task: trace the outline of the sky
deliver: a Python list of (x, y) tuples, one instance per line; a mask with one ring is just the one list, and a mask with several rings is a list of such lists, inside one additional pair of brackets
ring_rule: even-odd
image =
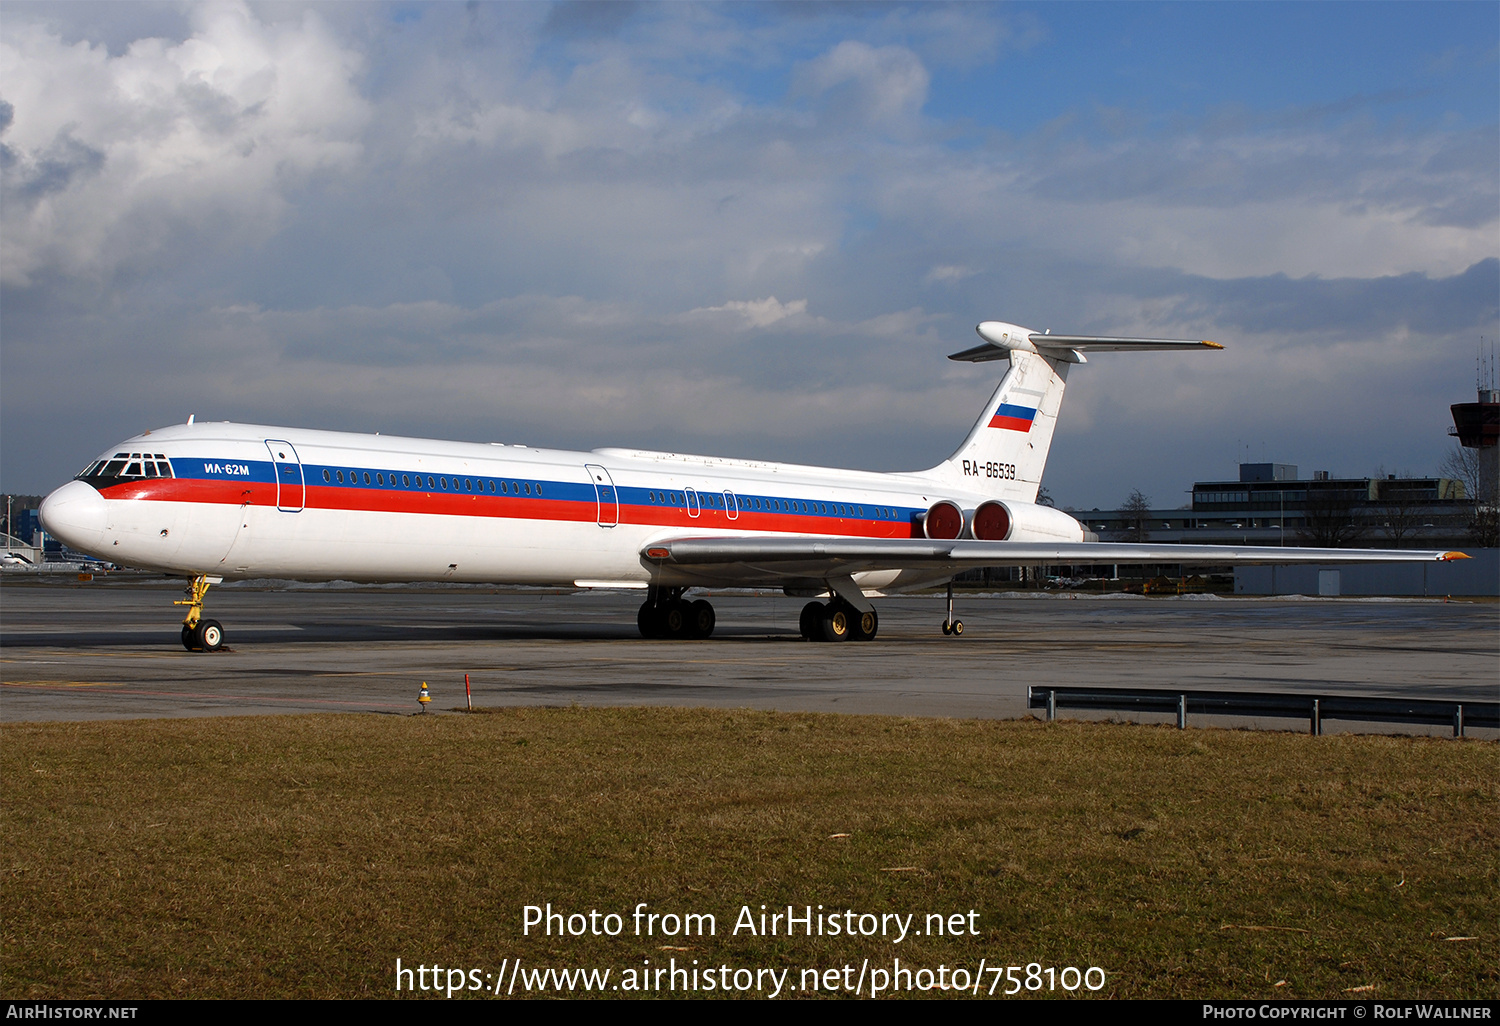
[(1098, 354), (1072, 371), (1044, 484), (1059, 506), (1113, 509), (1137, 488), (1163, 509), (1186, 504), (1193, 481), (1234, 479), (1239, 461), (1297, 463), (1303, 475), (1434, 474), (1449, 448), (1450, 403), (1473, 401), (1480, 339), (1500, 336), (1500, 6), (1493, 3), (1173, 4), (26, 3), (6, 1), (0, 25), (0, 490), (38, 494), (58, 486), (124, 437), (188, 418), (563, 447), (627, 446), (889, 471), (925, 468), (946, 459), (972, 426), (1005, 365), (949, 362), (988, 318), (1064, 333), (1215, 339), (1223, 352)]

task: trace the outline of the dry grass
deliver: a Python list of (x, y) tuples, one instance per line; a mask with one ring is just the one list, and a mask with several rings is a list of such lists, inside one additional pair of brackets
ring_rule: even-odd
[[(492, 969), (509, 956), (537, 965), (629, 966), (671, 955), (719, 965), (793, 967), (872, 963), (1101, 965), (1110, 975), (1104, 995), (1127, 997), (1339, 997), (1358, 986), (1362, 997), (1500, 997), (1496, 744), (1420, 738), (1299, 735), (1057, 723), (928, 720), (701, 710), (569, 708), (421, 717), (321, 716), (16, 725), (3, 728), (3, 990), (9, 997), (390, 996), (395, 961)], [(877, 940), (729, 936), (741, 904), (909, 913), (981, 911), (981, 937)], [(521, 906), (548, 902), (563, 910), (714, 912), (720, 935), (701, 939), (521, 937)]]

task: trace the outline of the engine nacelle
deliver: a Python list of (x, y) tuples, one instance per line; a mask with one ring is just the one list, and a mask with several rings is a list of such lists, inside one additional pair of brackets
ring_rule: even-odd
[(1076, 519), (1052, 507), (1028, 503), (1008, 503), (992, 500), (981, 504), (974, 512), (971, 523), (972, 537), (985, 541), (1050, 541), (1079, 542), (1086, 540), (1086, 532)]
[(967, 519), (961, 508), (955, 503), (945, 500), (932, 504), (923, 520), (923, 529), (925, 537), (936, 540), (954, 540), (962, 535), (967, 524)]
[(935, 540), (952, 540), (970, 538), (985, 541), (1052, 541), (1075, 542), (1093, 540), (1076, 519), (1052, 507), (1026, 503), (991, 500), (982, 503), (974, 510), (965, 511), (956, 502), (942, 500), (932, 504), (922, 520), (924, 537)]
[(980, 505), (974, 513), (971, 523), (972, 534), (976, 539), (988, 541), (1004, 541), (1009, 537), (1013, 523), (1010, 512), (1003, 503), (996, 501), (989, 501)]

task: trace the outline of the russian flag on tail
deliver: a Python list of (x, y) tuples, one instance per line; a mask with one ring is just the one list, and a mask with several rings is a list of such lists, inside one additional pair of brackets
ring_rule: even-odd
[(1029, 432), (1036, 413), (1036, 409), (1002, 403), (989, 423), (989, 427), (1025, 432)]

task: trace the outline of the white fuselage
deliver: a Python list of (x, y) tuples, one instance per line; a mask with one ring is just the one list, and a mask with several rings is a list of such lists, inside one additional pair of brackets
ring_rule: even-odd
[[(42, 514), (48, 530), (74, 548), (119, 564), (188, 575), (370, 581), (448, 581), (637, 587), (708, 583), (659, 566), (642, 555), (654, 539), (698, 535), (814, 535), (853, 538), (921, 538), (927, 509), (944, 499), (970, 511), (993, 495), (964, 491), (924, 473), (886, 474), (615, 449), (580, 452), (221, 423), (191, 423), (144, 433), (111, 449), (81, 477), (50, 496)], [(1083, 528), (1064, 514), (1047, 509), (1016, 524), (1015, 540), (1080, 541)], [(863, 575), (869, 587), (909, 586), (933, 580), (934, 574), (895, 570)]]

